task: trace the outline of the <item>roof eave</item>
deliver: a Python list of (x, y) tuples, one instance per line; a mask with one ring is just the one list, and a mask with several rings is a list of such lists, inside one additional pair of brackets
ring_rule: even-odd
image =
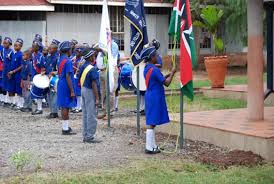
[[(97, 1), (81, 0), (82, 1), (74, 0), (69, 0), (71, 1), (63, 0), (46, 0), (50, 3), (55, 4), (70, 4), (87, 5), (101, 5), (104, 3), (101, 1)], [(144, 3), (144, 6), (147, 7), (172, 7), (174, 6), (170, 3)], [(108, 5), (111, 6), (125, 6), (125, 2), (118, 2), (108, 1)]]
[(0, 7), (0, 11), (53, 11), (55, 10), (54, 6), (50, 5), (9, 5), (5, 6), (1, 5)]

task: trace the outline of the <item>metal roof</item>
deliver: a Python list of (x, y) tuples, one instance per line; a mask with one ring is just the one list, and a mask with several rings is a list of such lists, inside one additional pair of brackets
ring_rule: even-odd
[[(50, 3), (55, 4), (71, 4), (88, 5), (102, 5), (103, 1), (101, 0), (46, 0)], [(162, 0), (144, 0), (144, 6), (147, 7), (171, 7), (174, 5), (171, 3), (166, 3), (166, 1)], [(113, 6), (123, 6), (125, 5), (125, 1), (123, 0), (108, 0), (108, 5)]]
[(46, 0), (0, 0), (0, 10), (15, 11), (54, 11), (54, 6), (50, 5)]

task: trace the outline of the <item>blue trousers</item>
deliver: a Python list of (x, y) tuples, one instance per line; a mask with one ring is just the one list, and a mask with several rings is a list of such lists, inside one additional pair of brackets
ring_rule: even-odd
[(22, 89), (22, 95), (24, 99), (24, 103), (23, 106), (24, 108), (28, 108), (31, 109), (32, 107), (32, 101), (29, 88), (30, 82), (31, 81), (28, 81), (24, 80), (23, 83), (24, 87)]
[(48, 93), (48, 101), (49, 105), (50, 113), (58, 113), (57, 100), (57, 93), (51, 89), (50, 89)]
[(81, 91), (82, 97), (82, 103), (83, 121), (83, 138), (86, 139), (93, 139), (95, 135), (97, 127), (96, 111), (95, 102), (95, 97), (92, 90), (85, 87), (82, 87)]

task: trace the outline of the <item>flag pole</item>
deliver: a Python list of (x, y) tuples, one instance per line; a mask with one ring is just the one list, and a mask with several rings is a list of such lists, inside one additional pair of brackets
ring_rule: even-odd
[[(108, 127), (111, 127), (110, 116), (110, 93), (109, 78), (109, 68), (107, 65), (107, 94), (106, 98), (107, 102), (107, 111), (108, 123)], [(109, 63), (108, 64), (109, 66)]]
[(179, 145), (180, 149), (183, 149), (184, 145), (184, 114), (183, 110), (184, 106), (184, 102), (182, 89), (180, 89), (180, 132), (179, 141)]
[(139, 76), (140, 78), (139, 70), (139, 66), (137, 66), (137, 136), (140, 136), (141, 129), (140, 126), (140, 81)]

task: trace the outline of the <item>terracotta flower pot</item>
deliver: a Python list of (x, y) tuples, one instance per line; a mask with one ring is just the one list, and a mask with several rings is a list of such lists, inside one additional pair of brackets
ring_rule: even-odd
[(211, 82), (211, 87), (214, 88), (223, 88), (224, 86), (225, 77), (227, 72), (228, 61), (228, 57), (226, 56), (214, 56), (210, 57), (205, 57), (204, 59), (205, 65), (208, 75), (208, 77)]

